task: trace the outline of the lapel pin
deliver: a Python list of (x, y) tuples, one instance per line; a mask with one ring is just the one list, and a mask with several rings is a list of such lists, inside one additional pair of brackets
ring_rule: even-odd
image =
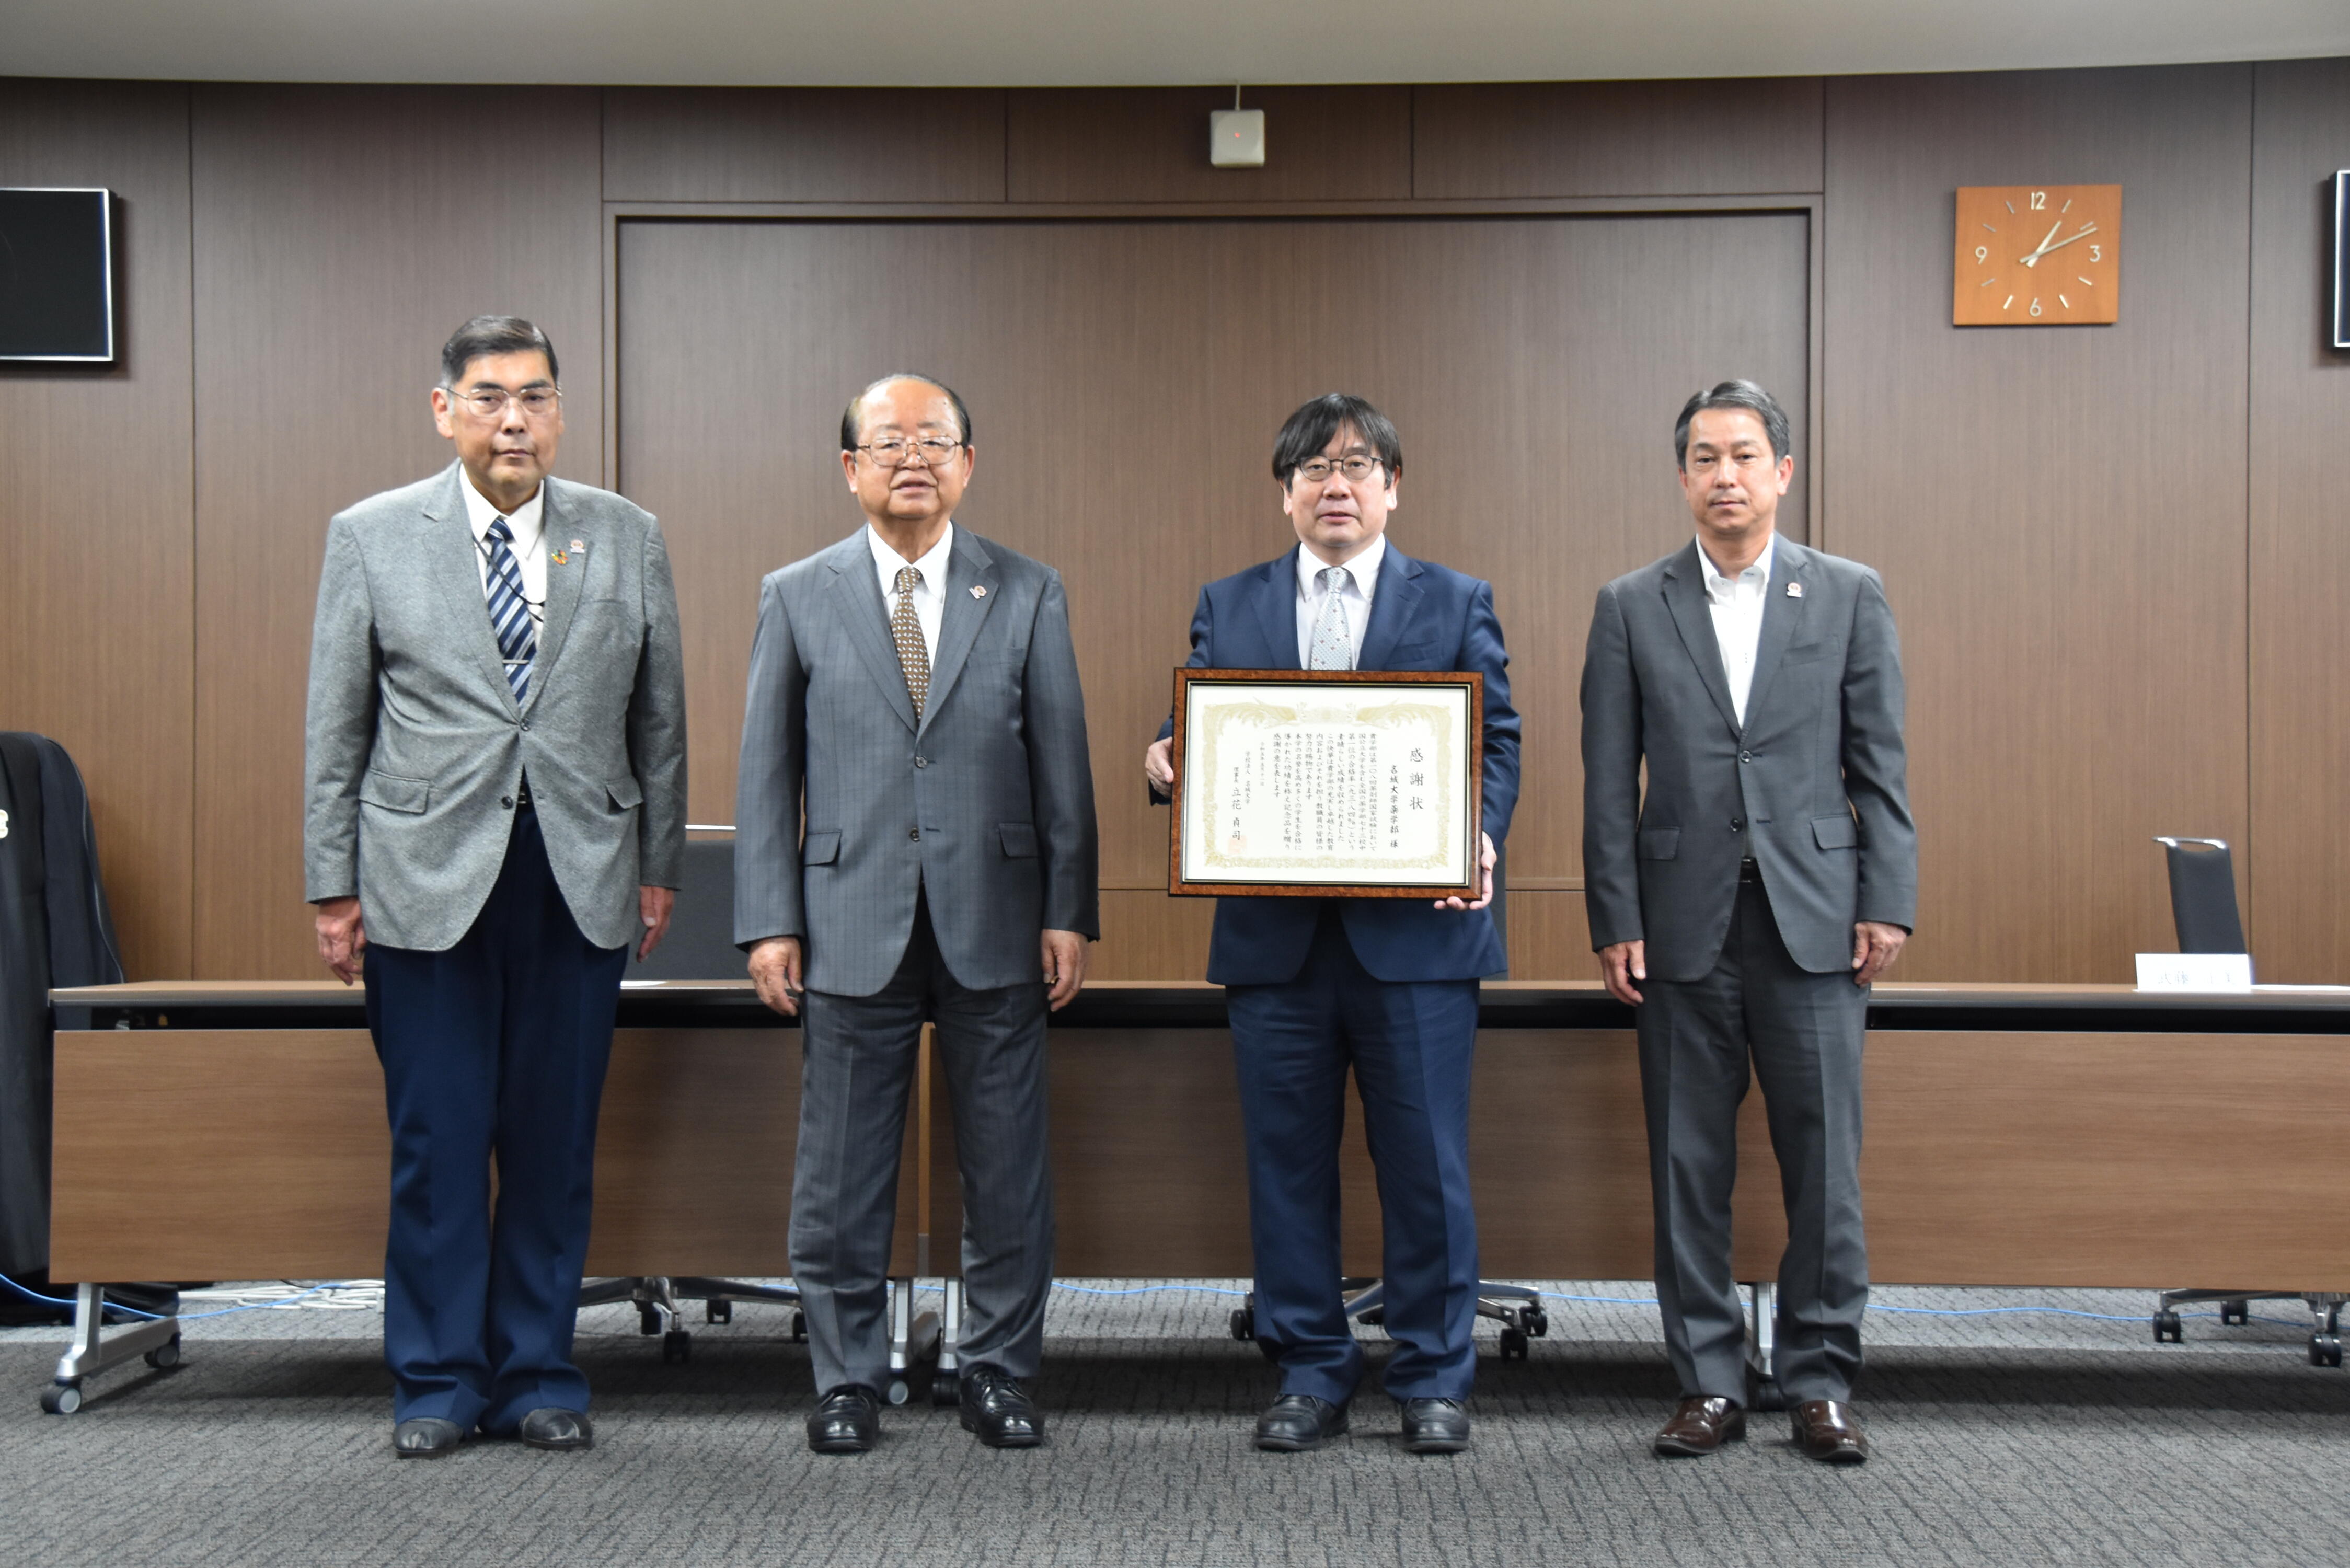
[(1791, 581), (1786, 586), (1786, 597), (1798, 599), (1804, 597), (1803, 586), (1800, 582)]
[(970, 591), (974, 599), (983, 599), (986, 597), (987, 589), (983, 585), (973, 585)]

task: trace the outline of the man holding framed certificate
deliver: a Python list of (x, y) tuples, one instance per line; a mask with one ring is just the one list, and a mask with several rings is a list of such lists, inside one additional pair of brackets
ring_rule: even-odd
[(1406, 556), (1385, 539), (1403, 463), (1394, 425), (1362, 398), (1332, 393), (1300, 407), (1277, 435), (1272, 467), (1297, 547), (1201, 590), (1178, 711), (1144, 758), (1153, 798), (1174, 797), (1170, 891), (1220, 894), (1207, 978), (1227, 989), (1248, 1150), (1258, 1341), (1281, 1367), (1280, 1396), (1255, 1424), (1260, 1449), (1308, 1450), (1347, 1429), (1347, 1405), (1364, 1367), (1341, 1293), (1338, 1154), (1349, 1068), (1360, 1089), (1383, 1212), (1384, 1323), (1397, 1348), (1384, 1376), (1412, 1452), (1457, 1452), (1468, 1445), (1478, 1257), (1467, 1163), (1468, 1105), (1480, 979), (1506, 966), (1489, 909), (1495, 845), (1505, 837), (1519, 784), (1519, 719), (1509, 703), (1506, 652), (1489, 584)]

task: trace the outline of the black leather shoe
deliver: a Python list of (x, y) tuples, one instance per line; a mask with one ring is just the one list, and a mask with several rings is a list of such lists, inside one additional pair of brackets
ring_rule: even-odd
[(1347, 1433), (1349, 1424), (1347, 1408), (1306, 1394), (1283, 1395), (1258, 1417), (1255, 1428), (1255, 1447), (1269, 1451), (1297, 1452), (1316, 1449), (1329, 1439)]
[(569, 1451), (591, 1449), (594, 1443), (593, 1427), (586, 1413), (561, 1407), (544, 1407), (526, 1413), (516, 1429), (516, 1438), (526, 1446), (547, 1450)]
[(875, 1390), (858, 1384), (837, 1386), (825, 1395), (806, 1423), (810, 1449), (819, 1454), (853, 1454), (869, 1452), (878, 1437), (879, 1399)]
[(1743, 1407), (1724, 1397), (1688, 1396), (1679, 1401), (1672, 1417), (1652, 1440), (1653, 1452), (1664, 1457), (1700, 1457), (1716, 1452), (1724, 1443), (1744, 1439), (1747, 1431)]
[(960, 1417), (962, 1428), (977, 1435), (983, 1445), (994, 1448), (1032, 1448), (1041, 1445), (1044, 1425), (1029, 1394), (1018, 1380), (989, 1367), (966, 1368), (960, 1381)]
[(1408, 1451), (1425, 1454), (1461, 1452), (1470, 1446), (1471, 1419), (1461, 1401), (1448, 1398), (1424, 1397), (1399, 1401), (1403, 1442)]
[(465, 1430), (452, 1421), (432, 1417), (414, 1417), (396, 1423), (392, 1442), (398, 1458), (439, 1458), (455, 1450), (464, 1439)]
[(1847, 1401), (1815, 1400), (1795, 1403), (1791, 1411), (1794, 1439), (1806, 1458), (1831, 1464), (1855, 1465), (1866, 1462), (1869, 1456), (1869, 1444), (1857, 1416)]

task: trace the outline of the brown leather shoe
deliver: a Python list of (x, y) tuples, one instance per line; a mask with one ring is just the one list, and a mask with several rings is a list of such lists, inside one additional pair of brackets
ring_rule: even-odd
[(1861, 1464), (1869, 1458), (1869, 1445), (1853, 1406), (1844, 1401), (1813, 1400), (1797, 1403), (1791, 1409), (1794, 1439), (1807, 1458), (1832, 1464)]
[(1673, 1415), (1653, 1440), (1654, 1452), (1664, 1457), (1695, 1457), (1712, 1453), (1725, 1442), (1740, 1440), (1746, 1437), (1744, 1409), (1726, 1397), (1690, 1397), (1681, 1399)]

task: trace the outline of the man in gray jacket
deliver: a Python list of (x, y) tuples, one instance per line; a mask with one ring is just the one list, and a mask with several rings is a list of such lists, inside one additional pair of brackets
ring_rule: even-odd
[(587, 1386), (570, 1355), (589, 1222), (597, 1120), (621, 976), (632, 938), (646, 955), (666, 930), (681, 856), (686, 798), (685, 713), (676, 603), (661, 535), (653, 518), (617, 494), (547, 477), (564, 426), (555, 352), (543, 332), (520, 318), (483, 317), (463, 326), (443, 348), (433, 416), (458, 459), (437, 477), (364, 501), (331, 520), (316, 618), (307, 734), (306, 879), (323, 960), (347, 985), (363, 967), (369, 1023), (385, 1075), (393, 1153), (385, 1316), (386, 1355), (395, 1377), (395, 1451), (404, 1458), (444, 1455), (473, 1430), (556, 1450), (591, 1447)]
[(840, 462), (867, 524), (846, 540), (764, 578), (749, 679), (737, 803), (735, 934), (763, 1000), (803, 1019), (804, 1075), (790, 1244), (820, 1400), (807, 1431), (816, 1452), (863, 1453), (874, 1443), (887, 1362), (886, 1288), (903, 1126), (922, 1023), (933, 1020), (954, 1119), (964, 1211), (961, 1420), (990, 1447), (1035, 1447), (1043, 1427), (1025, 1386), (1039, 1363), (1054, 1233), (1045, 1133), (1045, 1019), (1081, 988), (1088, 940), (1098, 937), (1096, 825), (1082, 696), (1059, 574), (951, 521), (975, 463), (968, 411), (954, 392), (924, 376), (897, 375), (874, 382), (848, 404), (842, 420)]
[(1794, 1410), (1794, 1438), (1809, 1457), (1839, 1464), (1865, 1460), (1867, 1442), (1849, 1405), (1867, 1292), (1859, 1182), (1862, 1048), (1869, 984), (1895, 961), (1915, 919), (1917, 840), (1907, 801), (1902, 679), (1893, 618), (1876, 571), (1775, 536), (1775, 509), (1794, 474), (1786, 417), (1766, 391), (1731, 380), (1690, 399), (1675, 428), (1679, 482), (1698, 527), (1695, 541), (1600, 590), (1582, 681), (1586, 888), (1592, 940), (1611, 993), (1635, 1006), (1655, 1202), (1657, 1281), (1667, 1342), (1683, 1398), (1653, 1446), (1661, 1455), (1703, 1455), (1744, 1434), (1743, 1321), (1730, 1269), (1736, 1116), (1752, 1072), (1760, 1079), (1782, 1179), (1790, 1239), (1779, 1272), (1775, 1375)]

